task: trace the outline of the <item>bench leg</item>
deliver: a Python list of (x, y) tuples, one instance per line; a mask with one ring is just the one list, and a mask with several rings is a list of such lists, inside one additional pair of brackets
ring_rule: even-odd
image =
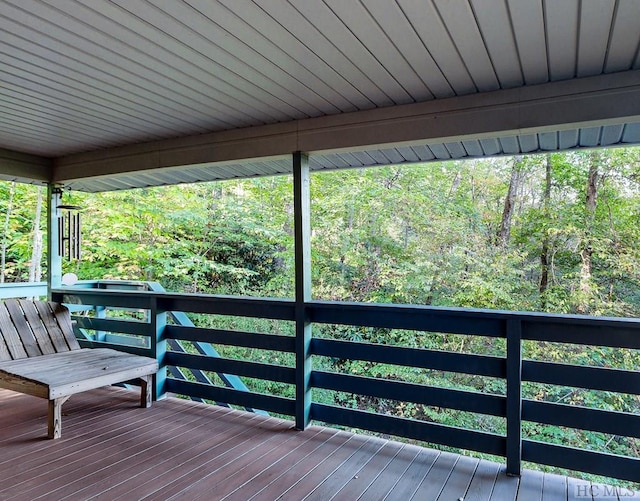
[(48, 400), (48, 438), (53, 439), (61, 438), (62, 405), (69, 399), (69, 396)]
[(141, 407), (146, 408), (151, 407), (152, 403), (152, 376), (145, 376), (140, 378), (141, 382), (141, 398), (140, 403)]

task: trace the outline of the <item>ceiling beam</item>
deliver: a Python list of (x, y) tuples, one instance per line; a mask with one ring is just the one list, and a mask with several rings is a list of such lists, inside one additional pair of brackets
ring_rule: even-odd
[(627, 123), (640, 121), (640, 70), (611, 74), (450, 98), (255, 127), (244, 128), (167, 140), (163, 140), (72, 155), (55, 159), (53, 181), (61, 183), (95, 177), (104, 177), (151, 170), (279, 157), (297, 151), (320, 153), (452, 141), (571, 129), (581, 127)]
[(7, 181), (13, 181), (43, 185), (47, 183), (51, 176), (53, 163), (51, 159), (0, 148), (0, 179)]

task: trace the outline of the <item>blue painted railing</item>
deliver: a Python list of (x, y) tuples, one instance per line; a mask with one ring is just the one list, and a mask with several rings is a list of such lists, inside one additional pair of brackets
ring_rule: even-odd
[(31, 282), (29, 283), (6, 283), (0, 284), (0, 299), (14, 298), (39, 297), (47, 297), (47, 282)]
[(378, 328), (400, 329), (502, 338), (506, 340), (506, 356), (492, 356), (314, 338), (306, 349), (307, 357), (357, 360), (497, 378), (506, 382), (506, 395), (498, 395), (433, 387), (412, 383), (314, 370), (306, 377), (297, 377), (297, 367), (176, 352), (168, 349), (168, 343), (175, 340), (253, 348), (278, 353), (295, 353), (299, 346), (293, 336), (254, 333), (167, 324), (166, 313), (172, 311), (296, 321), (296, 304), (289, 300), (133, 291), (69, 288), (53, 290), (53, 299), (68, 304), (142, 309), (148, 312), (146, 323), (109, 319), (84, 319), (87, 328), (144, 336), (149, 340), (147, 349), (123, 345), (123, 350), (157, 357), (161, 368), (155, 383), (156, 398), (168, 392), (293, 416), (302, 410), (293, 398), (237, 390), (203, 382), (180, 380), (166, 372), (172, 367), (231, 374), (294, 385), (301, 380), (311, 389), (323, 389), (497, 416), (506, 420), (506, 434), (457, 428), (436, 423), (374, 413), (311, 401), (307, 410), (312, 419), (323, 423), (345, 426), (506, 457), (507, 472), (519, 474), (522, 460), (631, 481), (640, 482), (640, 459), (580, 449), (522, 438), (523, 422), (530, 422), (640, 438), (640, 415), (581, 407), (522, 398), (522, 383), (531, 382), (640, 395), (640, 375), (639, 371), (522, 360), (522, 341), (547, 342), (640, 349), (640, 324), (639, 320), (399, 305), (389, 305), (312, 301), (305, 303), (304, 322)]
[[(76, 316), (77, 328), (81, 344), (86, 347), (95, 346), (95, 342), (134, 347), (150, 347), (150, 336), (136, 336), (100, 329), (100, 322), (91, 319), (106, 319), (108, 314), (108, 307), (103, 305), (96, 305), (89, 308), (85, 305), (68, 305), (73, 313), (84, 312), (82, 316)], [(111, 290), (150, 291), (162, 293), (167, 292), (158, 282), (134, 281), (100, 280), (86, 280), (77, 283), (76, 288), (88, 289)], [(200, 383), (213, 384), (209, 377), (203, 371), (192, 368), (183, 369), (177, 366), (169, 366), (168, 371), (171, 377), (184, 380), (188, 379), (188, 375)], [(226, 387), (242, 391), (248, 391), (242, 380), (234, 374), (216, 373)], [(166, 314), (174, 325), (190, 327), (194, 327), (193, 323), (184, 312), (170, 312)], [(209, 343), (203, 342), (195, 342), (191, 344), (198, 353), (212, 357), (219, 357), (218, 351)], [(180, 340), (170, 339), (167, 342), (172, 352), (184, 352), (185, 350)], [(246, 407), (247, 411), (265, 414), (263, 410), (256, 410), (251, 407)], [(196, 401), (203, 401), (198, 397), (191, 397)], [(91, 310), (91, 316), (86, 316), (87, 310)], [(220, 405), (227, 406), (225, 402), (216, 402)], [(145, 320), (149, 310), (144, 310)], [(89, 334), (90, 330), (95, 333)]]

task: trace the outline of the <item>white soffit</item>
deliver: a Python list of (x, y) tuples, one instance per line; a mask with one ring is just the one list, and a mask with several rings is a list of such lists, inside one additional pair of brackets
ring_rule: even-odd
[[(631, 70), (640, 68), (640, 0), (105, 0), (0, 0), (0, 148), (45, 157), (57, 157), (139, 143), (393, 106)], [(631, 144), (637, 142), (637, 124), (621, 124), (622, 131), (605, 129), (520, 137), (506, 145), (467, 140), (461, 143), (418, 145), (413, 153), (399, 147), (391, 156), (404, 158), (441, 157), (462, 158), (492, 151), (544, 151), (592, 144)], [(314, 166), (342, 164), (345, 155), (323, 155)], [(250, 175), (280, 170), (268, 162)], [(368, 160), (356, 151), (349, 159)], [(377, 152), (371, 158), (384, 158), (386, 153)]]

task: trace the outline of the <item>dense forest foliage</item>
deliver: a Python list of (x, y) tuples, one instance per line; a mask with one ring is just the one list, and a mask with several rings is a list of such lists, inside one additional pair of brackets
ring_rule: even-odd
[[(640, 309), (640, 228), (640, 153), (638, 149), (611, 150), (315, 173), (312, 177), (313, 296), (320, 299), (442, 305), (636, 317)], [(172, 290), (289, 297), (293, 294), (293, 242), (292, 191), (290, 177), (279, 177), (187, 185), (96, 194), (65, 194), (65, 202), (83, 206), (83, 259), (64, 265), (83, 279), (110, 278), (157, 280)], [(43, 189), (19, 184), (1, 183), (0, 212), (4, 217), (1, 276), (3, 282), (28, 281), (36, 268), (43, 266), (42, 239), (46, 218), (35, 214), (42, 211)]]
[[(313, 299), (413, 304), (636, 317), (640, 311), (640, 149), (631, 148), (325, 172), (311, 175)], [(279, 297), (293, 297), (293, 207), (291, 178), (285, 176), (94, 194), (65, 193), (65, 202), (84, 206), (82, 260), (66, 262), (64, 271), (77, 273), (80, 279), (125, 279), (157, 281), (172, 291)], [(37, 280), (43, 263), (42, 252), (42, 189), (3, 182), (0, 186), (0, 211), (4, 225), (0, 279), (5, 282)], [(504, 340), (426, 333), (326, 326), (313, 330), (316, 336), (504, 356)], [(399, 402), (366, 399), (349, 394), (313, 393), (316, 400), (495, 432), (505, 432), (503, 420)], [(352, 361), (323, 360), (329, 370), (500, 394), (505, 392), (504, 381)], [(636, 351), (529, 343), (524, 347), (527, 358), (638, 370), (640, 355)], [(524, 436), (640, 458), (640, 440), (527, 423)], [(530, 384), (523, 388), (524, 397), (636, 413), (640, 412), (640, 399), (636, 396)], [(291, 333), (289, 325), (244, 325), (240, 319), (225, 319), (241, 329)], [(259, 391), (293, 395), (288, 386), (250, 380), (248, 384)], [(225, 356), (264, 359), (264, 354), (226, 348)], [(292, 364), (285, 356), (276, 363)]]

